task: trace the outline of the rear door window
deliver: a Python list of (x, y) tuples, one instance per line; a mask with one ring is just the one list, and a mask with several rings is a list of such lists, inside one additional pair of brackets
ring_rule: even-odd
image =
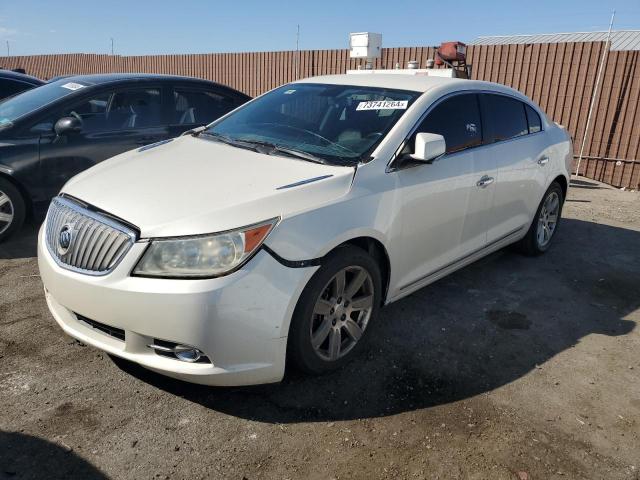
[(525, 112), (524, 104), (517, 100), (503, 95), (493, 94), (482, 94), (480, 95), (485, 131), (484, 143), (488, 144), (511, 139), (530, 133)]
[(208, 124), (229, 112), (242, 103), (236, 98), (215, 91), (183, 88), (175, 88), (173, 95), (174, 101), (174, 106), (172, 124), (176, 125), (204, 125)]
[(446, 152), (451, 153), (480, 145), (482, 141), (482, 130), (479, 107), (476, 94), (459, 94), (446, 99), (440, 103), (430, 112), (417, 129), (416, 133), (424, 132), (443, 135), (446, 143)]
[(164, 123), (162, 117), (162, 97), (160, 88), (135, 88), (137, 89), (123, 90), (115, 93), (107, 109), (107, 128), (114, 130), (122, 130), (155, 127), (160, 126)]
[(529, 133), (534, 133), (538, 132), (542, 130), (541, 119), (538, 113), (529, 105), (525, 104), (525, 108), (528, 124)]

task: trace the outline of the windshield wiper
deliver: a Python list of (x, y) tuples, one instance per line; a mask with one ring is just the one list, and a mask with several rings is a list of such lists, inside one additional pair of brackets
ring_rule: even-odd
[(208, 126), (204, 125), (202, 126), (196, 127), (186, 131), (181, 134), (180, 136), (185, 136), (189, 135), (196, 136), (202, 133), (207, 127)]
[(282, 153), (294, 157), (315, 163), (324, 164), (330, 164), (325, 159), (299, 150), (281, 146), (273, 143), (255, 140), (245, 140), (233, 139), (227, 136), (207, 131), (202, 131), (198, 133), (201, 136), (206, 136), (210, 137), (214, 140), (234, 146), (251, 150), (257, 152), (271, 155), (275, 153)]
[(298, 158), (302, 159), (316, 163), (325, 164), (330, 164), (322, 158), (308, 153), (300, 150), (283, 147), (277, 145), (273, 145), (272, 153), (275, 152), (284, 153), (292, 156)]
[(240, 148), (248, 149), (254, 151), (258, 151), (253, 143), (230, 138), (230, 137), (216, 133), (210, 132), (205, 130), (199, 133), (199, 136), (205, 136), (209, 137), (215, 141), (219, 141), (226, 144)]
[(282, 146), (274, 143), (255, 140), (244, 140), (243, 142), (254, 145), (257, 147), (265, 148), (269, 151), (257, 150), (271, 155), (275, 153), (281, 153), (315, 163), (324, 164), (330, 164), (325, 159), (300, 150)]

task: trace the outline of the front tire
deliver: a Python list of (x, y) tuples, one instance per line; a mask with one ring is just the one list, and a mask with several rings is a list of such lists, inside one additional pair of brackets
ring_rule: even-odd
[(368, 328), (377, 318), (381, 302), (382, 283), (380, 269), (374, 259), (363, 249), (353, 246), (345, 246), (339, 248), (324, 259), (323, 264), (310, 280), (302, 293), (294, 312), (288, 338), (288, 360), (298, 369), (311, 374), (320, 374), (339, 368), (350, 360), (366, 341)]
[(525, 254), (530, 256), (534, 256), (542, 254), (550, 247), (553, 238), (559, 227), (564, 200), (564, 196), (562, 188), (559, 183), (554, 181), (549, 187), (542, 198), (531, 225), (526, 235), (521, 241), (519, 245), (521, 251)]
[(10, 182), (4, 178), (0, 178), (0, 242), (4, 241), (10, 236), (20, 229), (25, 220), (26, 212), (24, 199), (18, 189)]

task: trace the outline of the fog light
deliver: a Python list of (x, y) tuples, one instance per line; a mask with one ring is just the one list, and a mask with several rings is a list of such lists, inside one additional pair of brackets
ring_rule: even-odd
[(185, 345), (177, 345), (174, 349), (174, 355), (180, 360), (192, 363), (197, 361), (204, 355), (201, 351), (196, 348)]
[(154, 343), (147, 346), (155, 351), (158, 355), (191, 363), (211, 363), (208, 357), (201, 351), (197, 348), (189, 345), (176, 343), (158, 339), (154, 339)]

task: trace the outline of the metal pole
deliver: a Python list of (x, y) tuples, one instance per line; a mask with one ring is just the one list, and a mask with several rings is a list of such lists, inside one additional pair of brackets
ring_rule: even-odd
[(598, 71), (594, 90), (588, 114), (587, 121), (581, 147), (576, 170), (575, 177), (579, 176), (581, 161), (583, 156), (591, 120), (593, 110), (597, 96), (602, 72), (609, 49), (609, 45), (612, 28), (615, 16), (615, 9), (612, 14), (603, 53)]
[(300, 56), (299, 45), (300, 29), (300, 25), (298, 23), (297, 27), (296, 42), (296, 79), (299, 79)]
[(10, 45), (9, 40), (6, 41), (7, 51), (7, 57), (10, 57)]
[(114, 39), (112, 38), (110, 38), (111, 42), (111, 54), (113, 57), (114, 53)]

